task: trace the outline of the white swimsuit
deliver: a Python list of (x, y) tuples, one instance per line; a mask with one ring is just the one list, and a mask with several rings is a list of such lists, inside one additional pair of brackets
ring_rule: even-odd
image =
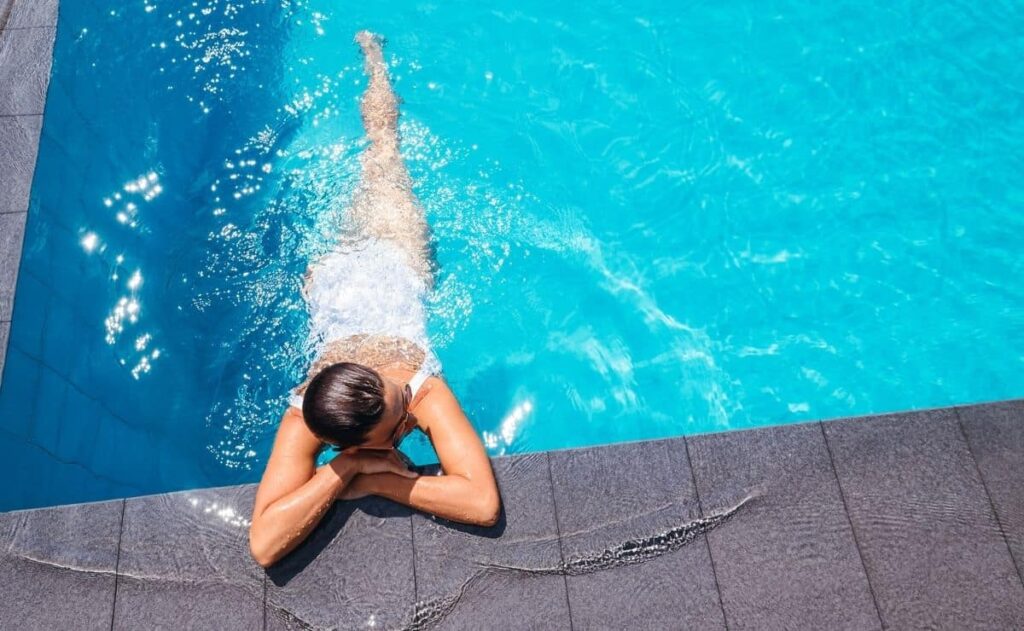
[[(409, 383), (414, 394), (429, 376), (440, 372), (440, 361), (432, 351), (426, 329), (426, 312), (424, 304), (428, 289), (424, 280), (409, 265), (406, 253), (392, 241), (386, 239), (368, 238), (355, 245), (332, 251), (317, 262), (304, 294), (310, 317), (310, 341), (319, 353), (327, 342), (361, 334), (399, 336), (416, 343), (425, 353), (423, 363)], [(302, 396), (293, 391), (288, 404), (301, 409)]]

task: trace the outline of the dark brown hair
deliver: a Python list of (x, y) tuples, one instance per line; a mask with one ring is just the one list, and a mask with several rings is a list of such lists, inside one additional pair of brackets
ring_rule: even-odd
[(383, 379), (375, 370), (357, 363), (343, 362), (327, 366), (311, 380), (304, 394), (302, 409), (304, 420), (311, 431), (320, 438), (343, 449), (362, 444), (371, 430), (380, 420), (385, 410), (385, 391)]

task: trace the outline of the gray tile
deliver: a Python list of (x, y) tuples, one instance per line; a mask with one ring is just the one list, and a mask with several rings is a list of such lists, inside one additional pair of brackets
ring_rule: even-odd
[(978, 465), (1006, 539), (1014, 557), (1018, 574), (1024, 573), (1024, 399), (962, 407), (957, 410), (973, 455)]
[[(683, 440), (632, 443), (613, 446), (550, 452), (551, 472), (563, 553), (567, 561), (600, 555), (633, 540), (653, 537), (701, 517)], [(574, 629), (608, 628), (725, 628), (708, 549), (703, 534), (681, 547), (646, 561), (567, 577), (570, 610)]]
[(894, 628), (1008, 629), (1024, 627), (1024, 592), (953, 410), (945, 409), (823, 423), (866, 568), (886, 627)]
[(21, 256), (27, 213), (16, 213), (0, 214), (0, 321), (8, 321), (12, 319), (13, 302)]
[(0, 616), (0, 629), (109, 629), (113, 605), (118, 541), (123, 502), (117, 501), (77, 505), (0, 514)]
[(696, 482), (705, 511), (727, 508), (748, 495), (752, 497), (731, 520), (708, 534), (729, 629), (878, 629), (881, 625), (818, 422), (781, 427), (698, 436), (688, 439)]
[[(56, 26), (59, 0), (14, 0), (9, 16), (6, 28), (22, 28), (31, 27)], [(0, 3), (0, 15), (2, 13), (4, 3)]]
[(263, 625), (263, 572), (252, 560), (248, 551), (248, 528), (256, 487), (250, 486), (226, 487), (142, 497), (126, 500), (116, 591), (113, 629), (197, 628), (252, 629)]
[(10, 328), (10, 321), (0, 322), (0, 387), (2, 387), (2, 381), (4, 365), (6, 356), (6, 352), (8, 344)]
[(0, 193), (0, 213), (25, 212), (28, 208), (30, 190), (35, 166), (42, 120), (42, 115), (26, 116), (0, 117), (0, 145), (3, 149), (0, 153)]
[(47, 88), (49, 82), (55, 29), (51, 27), (38, 28), (14, 29), (0, 31), (0, 85), (5, 86), (0, 92), (0, 115), (38, 115), (43, 113)]
[(492, 465), (502, 498), (502, 513), (497, 525), (487, 528), (458, 524), (418, 513), (413, 518), (415, 547), (417, 597), (420, 616), (455, 597), (462, 595), (452, 608), (440, 607), (446, 614), (441, 617), (438, 629), (479, 629), (495, 625), (496, 621), (522, 628), (569, 628), (569, 618), (564, 577), (559, 574), (542, 574), (501, 568), (496, 566), (538, 569), (557, 569), (561, 561), (546, 453), (492, 459)]
[(412, 536), (409, 518), (412, 510), (379, 497), (368, 497), (359, 500), (335, 502), (308, 538), (288, 556), (268, 570), (266, 616), (268, 629), (335, 628), (343, 629), (373, 627), (389, 629), (398, 627), (411, 619), (415, 597)]

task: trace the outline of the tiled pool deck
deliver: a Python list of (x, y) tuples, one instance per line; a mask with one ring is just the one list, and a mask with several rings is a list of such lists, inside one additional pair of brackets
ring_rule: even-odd
[[(494, 528), (477, 528), (444, 522), (379, 498), (336, 503), (306, 543), (266, 574), (247, 555), (247, 526), (256, 487), (246, 485), (0, 514), (0, 628), (154, 628), (269, 629), (302, 628), (416, 628), (417, 619), (432, 621), (421, 628), (806, 629), (1024, 629), (1024, 466), (1024, 400), (498, 458), (492, 460), (503, 498), (503, 516)], [(729, 519), (714, 517), (746, 500)]]
[[(256, 487), (244, 485), (0, 514), (0, 629), (212, 628), (217, 629), (344, 628), (915, 629), (1024, 629), (1024, 400), (1020, 400), (493, 459), (504, 501), (499, 525), (483, 529), (444, 522), (379, 498), (336, 503), (308, 541), (278, 566), (264, 573), (247, 555), (247, 526)], [(0, 0), (0, 372), (7, 339), (56, 26), (56, 0)]]

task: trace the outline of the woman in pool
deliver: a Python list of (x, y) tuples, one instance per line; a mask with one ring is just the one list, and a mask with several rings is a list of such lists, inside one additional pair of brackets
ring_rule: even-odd
[[(411, 188), (411, 182), (399, 151), (398, 101), (391, 88), (378, 37), (364, 31), (355, 36), (364, 54), (369, 83), (360, 108), (369, 144), (362, 156), (361, 180), (342, 231), (341, 246), (318, 261), (307, 271), (303, 292), (320, 349), (306, 381), (296, 388), (279, 426), (264, 475), (257, 490), (250, 532), (250, 550), (255, 560), (265, 568), (285, 556), (309, 534), (335, 500), (375, 494), (451, 520), (480, 525), (494, 525), (500, 510), (500, 498), (484, 446), (446, 383), (440, 378), (439, 363), (428, 346), (422, 297), (433, 285), (428, 225)], [(417, 427), (429, 437), (438, 455), (444, 475), (420, 477), (408, 468), (396, 448), (402, 437)], [(325, 443), (341, 450), (329, 463), (316, 468), (316, 458)]]

